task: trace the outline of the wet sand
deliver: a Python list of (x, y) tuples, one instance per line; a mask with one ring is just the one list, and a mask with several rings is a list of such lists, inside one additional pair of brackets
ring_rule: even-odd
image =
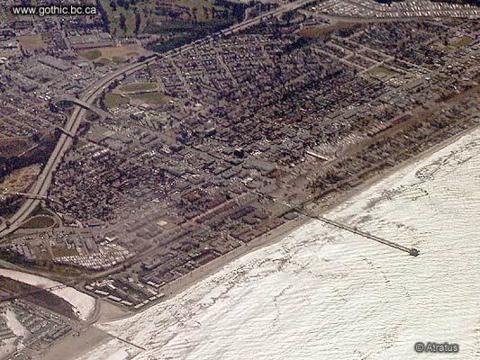
[(112, 339), (112, 336), (92, 325), (97, 323), (109, 322), (132, 315), (123, 309), (107, 302), (100, 300), (97, 304), (94, 315), (80, 332), (73, 332), (61, 340), (55, 343), (41, 358), (45, 360), (61, 360), (74, 359), (83, 355), (92, 349)]

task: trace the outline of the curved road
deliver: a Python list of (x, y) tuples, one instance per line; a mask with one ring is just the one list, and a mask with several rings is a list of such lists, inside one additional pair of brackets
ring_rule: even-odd
[[(45, 197), (51, 184), (53, 173), (72, 144), (74, 139), (62, 133), (53, 152), (44, 168), (29, 193), (41, 197)], [(93, 103), (98, 96), (115, 80), (127, 73), (139, 70), (147, 64), (155, 60), (155, 58), (143, 62), (129, 65), (106, 76), (92, 85), (90, 89), (85, 92), (81, 100), (87, 103)], [(28, 199), (12, 217), (8, 219), (8, 224), (3, 223), (0, 227), (0, 238), (4, 237), (18, 229), (21, 225), (38, 205), (42, 199)], [(86, 111), (77, 105), (64, 127), (66, 131), (75, 135)]]
[[(53, 173), (61, 162), (64, 156), (71, 146), (73, 142), (72, 138), (62, 133), (55, 148), (33, 187), (30, 189), (29, 194), (35, 195), (39, 197), (45, 197), (51, 184)], [(140, 69), (162, 57), (162, 55), (157, 55), (156, 57), (124, 67), (108, 75), (91, 85), (91, 87), (84, 92), (80, 100), (92, 105), (99, 95), (114, 81), (125, 75), (128, 75)], [(259, 24), (263, 20), (270, 17), (278, 16), (286, 12), (294, 10), (319, 0), (299, 0), (284, 5), (276, 9), (249, 20), (239, 23), (217, 33), (225, 36), (233, 34)], [(18, 229), (22, 224), (30, 215), (42, 200), (37, 198), (33, 198), (25, 201), (18, 211), (4, 223), (0, 224), (0, 240)], [(86, 111), (77, 105), (64, 127), (67, 133), (76, 134)], [(188, 44), (164, 54), (163, 56), (174, 55), (190, 49), (200, 43), (208, 41), (213, 38), (209, 35), (207, 38)]]

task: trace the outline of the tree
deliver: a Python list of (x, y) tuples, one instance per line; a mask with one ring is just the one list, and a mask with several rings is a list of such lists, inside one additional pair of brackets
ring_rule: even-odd
[(139, 35), (138, 34), (140, 30), (141, 22), (141, 17), (139, 12), (136, 12), (135, 15), (135, 34)]
[(97, 3), (99, 7), (99, 11), (101, 15), (101, 18), (104, 29), (106, 32), (110, 32), (110, 24), (109, 19), (107, 13), (103, 7), (101, 2), (99, 1), (97, 1)]
[(119, 25), (121, 29), (125, 32), (126, 32), (126, 19), (124, 14), (120, 14)]

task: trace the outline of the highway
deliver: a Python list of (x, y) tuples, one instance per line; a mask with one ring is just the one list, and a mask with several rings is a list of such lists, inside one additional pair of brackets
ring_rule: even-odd
[[(0, 225), (0, 240), (15, 231), (27, 220), (30, 215), (40, 203), (42, 198), (46, 197), (52, 181), (53, 175), (55, 171), (61, 162), (64, 156), (73, 144), (73, 138), (66, 133), (75, 135), (85, 114), (85, 110), (81, 107), (77, 105), (63, 128), (67, 132), (61, 134), (56, 146), (42, 171), (38, 177), (35, 183), (28, 193), (33, 197), (26, 200), (13, 216)], [(103, 93), (112, 82), (141, 69), (151, 63), (165, 56), (175, 55), (188, 50), (197, 45), (211, 40), (214, 35), (211, 35), (205, 38), (172, 50), (164, 54), (134, 64), (130, 64), (102, 78), (86, 89), (79, 100), (86, 104), (93, 104), (98, 97)], [(244, 30), (248, 28), (259, 24), (264, 20), (268, 18), (278, 16), (282, 14), (302, 7), (318, 0), (299, 0), (284, 5), (278, 8), (266, 13), (234, 25), (219, 32), (219, 35), (227, 36)]]
[[(3, 238), (18, 229), (21, 225), (30, 215), (42, 200), (41, 198), (47, 196), (48, 190), (51, 184), (53, 173), (61, 162), (65, 154), (70, 148), (73, 143), (72, 137), (62, 133), (49, 159), (29, 193), (33, 197), (25, 201), (18, 211), (3, 224), (0, 227), (0, 238)], [(156, 59), (148, 59), (146, 61), (126, 66), (106, 76), (93, 84), (90, 89), (85, 92), (80, 100), (91, 105), (96, 99), (114, 80), (118, 79), (130, 71), (136, 71)], [(86, 110), (76, 105), (72, 114), (63, 128), (70, 134), (76, 134)]]

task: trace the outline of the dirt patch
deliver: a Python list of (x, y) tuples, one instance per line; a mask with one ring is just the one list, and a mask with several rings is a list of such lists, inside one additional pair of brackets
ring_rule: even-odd
[(387, 79), (395, 76), (399, 74), (393, 70), (382, 65), (380, 65), (368, 71), (367, 73), (372, 76), (379, 79)]
[(42, 38), (40, 34), (35, 34), (37, 35), (32, 35), (18, 36), (17, 39), (24, 49), (31, 50), (43, 49), (46, 48), (46, 44), (44, 43)]
[(463, 36), (457, 40), (452, 44), (453, 46), (454, 47), (458, 49), (459, 48), (463, 48), (471, 44), (474, 40), (472, 37), (468, 36)]
[(4, 180), (0, 184), (0, 193), (9, 193), (22, 192), (26, 191), (36, 178), (40, 172), (40, 165), (36, 164), (30, 166), (16, 170), (15, 170), (10, 174), (6, 176)]
[(54, 219), (49, 216), (34, 216), (24, 223), (21, 228), (24, 229), (42, 229), (49, 228), (55, 225), (55, 223)]

